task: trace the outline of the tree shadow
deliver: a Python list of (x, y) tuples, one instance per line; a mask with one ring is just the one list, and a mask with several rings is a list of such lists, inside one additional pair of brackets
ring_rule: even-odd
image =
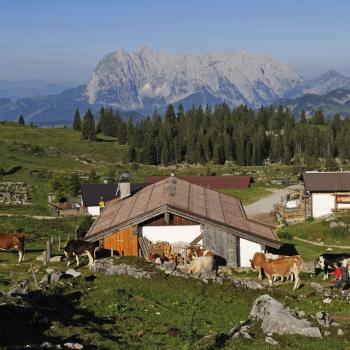
[[(82, 295), (79, 291), (68, 294), (62, 294), (56, 291), (54, 294), (47, 294), (41, 291), (33, 291), (20, 303), (4, 304), (0, 305), (0, 344), (7, 349), (13, 349), (24, 348), (27, 344), (38, 349), (43, 342), (49, 342), (56, 345), (68, 342), (86, 343), (86, 335), (97, 333), (101, 335), (104, 339), (118, 342), (119, 338), (114, 335), (103, 326), (110, 324), (116, 327), (114, 319), (99, 317), (86, 309), (79, 307), (79, 301)], [(73, 334), (67, 337), (58, 335), (47, 335), (46, 332), (50, 329), (52, 325), (58, 323), (65, 327), (77, 327)], [(91, 344), (86, 344), (85, 348), (94, 349), (99, 348)]]

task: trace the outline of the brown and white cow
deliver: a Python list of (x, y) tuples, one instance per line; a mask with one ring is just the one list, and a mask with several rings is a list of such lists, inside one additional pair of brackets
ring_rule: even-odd
[(3, 250), (10, 250), (8, 249), (16, 248), (19, 254), (19, 258), (18, 262), (20, 263), (23, 261), (24, 257), (24, 247), (25, 235), (22, 233), (17, 233), (19, 232), (12, 234), (4, 234), (0, 235), (0, 249)]
[(274, 277), (288, 277), (292, 273), (294, 274), (295, 280), (294, 286), (293, 290), (299, 289), (300, 279), (299, 275), (302, 267), (303, 261), (302, 256), (284, 256), (277, 259), (266, 259), (265, 254), (261, 253), (256, 253), (251, 261), (251, 267), (259, 272), (259, 279), (262, 269), (267, 276), (269, 283), (269, 285), (272, 286)]

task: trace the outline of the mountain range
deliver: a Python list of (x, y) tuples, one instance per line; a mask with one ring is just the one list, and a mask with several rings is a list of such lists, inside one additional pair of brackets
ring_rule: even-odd
[(153, 50), (147, 47), (143, 47), (132, 53), (120, 49), (103, 57), (98, 63), (87, 84), (65, 90), (59, 93), (48, 90), (47, 95), (15, 98), (8, 91), (2, 92), (0, 81), (0, 119), (16, 120), (20, 114), (24, 114), (26, 120), (43, 125), (71, 124), (74, 111), (77, 106), (83, 113), (88, 107), (96, 111), (102, 106), (110, 106), (125, 115), (131, 114), (135, 117), (151, 114), (156, 110), (162, 114), (169, 102), (176, 107), (181, 103), (186, 109), (194, 105), (213, 105), (224, 102), (231, 107), (243, 104), (253, 108), (258, 108), (262, 105), (281, 104), (289, 107), (297, 114), (303, 109), (310, 113), (322, 106), (326, 108), (326, 114), (336, 111), (346, 115), (350, 112), (349, 97), (350, 79), (333, 70), (307, 81), (288, 65), (261, 54), (245, 51), (233, 51), (203, 54), (177, 54)]

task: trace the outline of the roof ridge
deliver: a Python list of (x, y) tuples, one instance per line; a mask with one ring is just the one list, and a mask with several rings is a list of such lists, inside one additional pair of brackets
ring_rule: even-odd
[[(140, 191), (135, 194), (135, 198), (131, 207), (127, 216), (127, 219), (129, 219), (130, 214), (132, 211), (137, 200), (137, 199), (142, 191)], [(133, 198), (133, 196), (128, 197), (131, 198)]]
[(225, 213), (222, 202), (220, 193), (218, 192), (219, 199), (220, 203), (220, 205), (222, 212), (225, 224), (227, 224), (227, 219), (226, 221)]
[(149, 195), (147, 203), (145, 207), (145, 210), (147, 210), (148, 206), (154, 190), (155, 186), (155, 184), (152, 184), (152, 189), (150, 195)]

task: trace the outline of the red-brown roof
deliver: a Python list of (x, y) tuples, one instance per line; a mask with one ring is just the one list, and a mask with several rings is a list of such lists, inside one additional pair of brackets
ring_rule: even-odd
[(176, 177), (167, 177), (166, 179), (146, 187), (130, 197), (110, 201), (90, 229), (86, 236), (87, 239), (98, 239), (109, 234), (112, 230), (116, 230), (126, 226), (145, 221), (162, 210), (175, 211), (181, 215), (181, 213), (190, 215), (199, 221), (207, 221), (221, 226), (229, 230), (231, 229), (243, 233), (242, 236), (257, 240), (264, 241), (267, 245), (276, 246), (280, 245), (278, 238), (270, 227), (257, 223), (247, 219), (243, 207), (238, 199), (223, 194), (183, 180)]
[[(252, 182), (252, 178), (249, 176), (176, 176), (176, 177), (189, 182), (195, 184), (205, 187), (215, 189), (239, 189), (248, 188)], [(157, 182), (161, 181), (167, 178), (169, 176), (147, 176), (144, 182), (153, 184)]]

